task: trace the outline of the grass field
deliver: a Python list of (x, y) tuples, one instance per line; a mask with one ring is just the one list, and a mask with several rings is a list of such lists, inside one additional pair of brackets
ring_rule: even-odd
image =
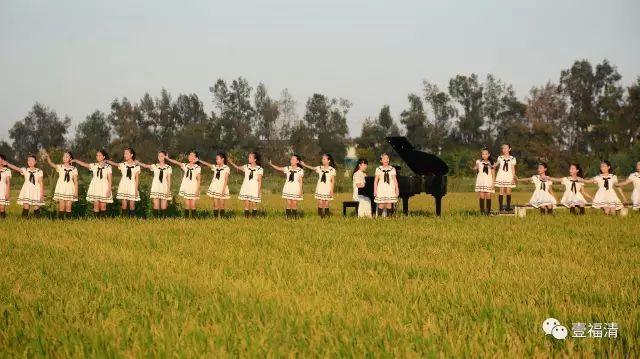
[[(640, 214), (610, 218), (594, 211), (581, 218), (559, 211), (551, 218), (533, 213), (525, 218), (475, 216), (476, 197), (469, 193), (451, 193), (445, 197), (443, 218), (432, 217), (432, 198), (422, 195), (410, 200), (417, 216), (375, 220), (339, 217), (321, 220), (314, 215), (314, 203), (309, 195), (304, 202), (306, 218), (296, 221), (282, 220), (282, 203), (278, 195), (268, 195), (263, 206), (269, 214), (267, 218), (214, 220), (133, 220), (23, 221), (16, 218), (18, 207), (12, 206), (12, 217), (2, 223), (0, 242), (0, 356), (104, 356), (108, 357), (169, 356), (398, 356), (512, 357), (587, 356), (639, 357), (640, 353)], [(563, 342), (543, 335), (541, 322), (551, 315), (570, 328), (572, 322), (618, 322), (620, 327), (617, 339), (569, 338)], [(524, 203), (529, 193), (517, 193), (515, 202)], [(239, 209), (238, 201), (231, 201), (233, 209)], [(339, 213), (337, 200), (332, 212)]]

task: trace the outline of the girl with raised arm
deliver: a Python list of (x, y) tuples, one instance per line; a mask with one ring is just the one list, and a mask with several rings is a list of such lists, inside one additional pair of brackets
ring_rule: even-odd
[(33, 209), (34, 218), (40, 218), (40, 208), (45, 205), (43, 177), (43, 171), (35, 167), (37, 163), (36, 156), (30, 154), (27, 158), (27, 167), (19, 168), (5, 161), (6, 166), (11, 169), (22, 174), (24, 177), (24, 182), (16, 202), (23, 207), (22, 214), (22, 218), (27, 218), (29, 214), (30, 209)]
[(584, 191), (584, 185), (580, 180), (583, 176), (582, 170), (579, 164), (575, 163), (571, 163), (569, 169), (569, 175), (561, 178), (547, 177), (553, 181), (557, 181), (561, 183), (565, 186), (565, 190), (560, 202), (564, 206), (570, 209), (570, 213), (575, 214), (584, 215), (587, 202), (586, 198), (593, 199), (588, 193)]
[(637, 211), (640, 210), (640, 160), (636, 164), (636, 172), (630, 174), (628, 178), (624, 181), (616, 184), (616, 186), (621, 187), (629, 184), (633, 184), (633, 191), (631, 195), (632, 206), (633, 210)]
[(493, 162), (488, 148), (486, 147), (481, 149), (481, 159), (476, 160), (474, 168), (477, 172), (475, 187), (475, 192), (479, 194), (479, 201), (480, 213), (484, 215), (490, 215), (491, 211), (491, 195), (495, 192), (494, 185), (495, 171), (493, 167)]
[(6, 165), (6, 156), (0, 153), (0, 218), (6, 218), (6, 209), (10, 204), (10, 182), (12, 175), (11, 171)]
[(363, 158), (359, 158), (356, 166), (354, 169), (352, 177), (353, 185), (353, 200), (358, 202), (358, 217), (371, 217), (371, 203), (370, 198), (366, 196), (360, 195), (358, 190), (365, 187), (366, 173), (368, 165), (368, 161)]
[(150, 165), (138, 161), (138, 163), (141, 167), (151, 171), (153, 174), (153, 178), (150, 193), (150, 197), (152, 201), (153, 213), (155, 218), (166, 217), (166, 213), (168, 206), (168, 202), (172, 200), (171, 183), (172, 177), (172, 169), (166, 162), (167, 153), (164, 151), (158, 151), (157, 158), (158, 162)]
[(108, 203), (113, 203), (112, 190), (112, 167), (106, 161), (108, 158), (108, 153), (104, 150), (99, 150), (96, 154), (96, 163), (87, 163), (77, 159), (73, 159), (72, 162), (91, 171), (92, 176), (87, 193), (86, 198), (87, 201), (93, 203), (93, 214), (99, 217), (105, 217)]
[(303, 200), (303, 184), (304, 172), (300, 165), (300, 157), (294, 154), (291, 157), (289, 166), (281, 167), (275, 165), (269, 160), (269, 164), (276, 170), (284, 173), (285, 181), (282, 192), (282, 197), (285, 201), (286, 211), (286, 218), (297, 218), (298, 214), (298, 202)]
[(328, 153), (322, 154), (321, 166), (310, 166), (303, 162), (300, 162), (301, 165), (317, 173), (319, 177), (315, 190), (314, 197), (318, 202), (318, 215), (322, 218), (329, 216), (330, 213), (329, 208), (329, 203), (334, 199), (335, 175), (336, 177), (335, 163), (332, 156)]
[(214, 206), (214, 217), (225, 217), (226, 201), (230, 198), (230, 194), (228, 186), (228, 181), (230, 173), (230, 169), (227, 165), (227, 155), (223, 152), (218, 152), (215, 158), (215, 165), (206, 162), (201, 160), (200, 162), (209, 167), (214, 173), (211, 183), (207, 191), (207, 196), (212, 197)]
[[(598, 185), (598, 190), (593, 198), (592, 207), (595, 208), (601, 208), (606, 215), (615, 215), (617, 211), (623, 208), (623, 204), (620, 200), (615, 191), (615, 186), (618, 182), (617, 176), (613, 174), (613, 169), (610, 162), (607, 159), (600, 162), (600, 174), (593, 178), (581, 180), (584, 183), (594, 183)], [(626, 199), (622, 190), (618, 187), (617, 189), (623, 199)]]
[(184, 218), (193, 218), (196, 210), (196, 204), (200, 194), (201, 168), (198, 164), (199, 162), (199, 158), (198, 154), (195, 150), (191, 150), (188, 154), (187, 161), (189, 162), (185, 163), (179, 162), (166, 156), (166, 160), (177, 165), (182, 169), (184, 173), (178, 195), (184, 199)]
[(130, 147), (126, 147), (123, 152), (124, 162), (118, 163), (108, 160), (107, 162), (121, 171), (121, 177), (118, 188), (116, 198), (121, 201), (121, 212), (123, 216), (126, 212), (129, 217), (135, 217), (135, 203), (140, 201), (139, 190), (139, 175), (141, 170), (140, 167), (136, 161), (136, 156), (135, 151)]
[(240, 166), (236, 165), (230, 158), (229, 163), (237, 170), (244, 173), (244, 178), (238, 198), (243, 201), (244, 207), (244, 217), (257, 217), (257, 207), (261, 200), (261, 194), (262, 178), (264, 170), (260, 165), (260, 155), (256, 152), (251, 152), (248, 156), (248, 164)]
[[(516, 187), (516, 158), (511, 155), (511, 144), (506, 143), (501, 146), (502, 155), (501, 153), (493, 167), (497, 169), (495, 180), (495, 187), (499, 188), (499, 196), (498, 196), (500, 211), (511, 211), (511, 189)], [(503, 200), (506, 195), (506, 206), (503, 206)]]
[(397, 203), (399, 192), (398, 183), (396, 177), (396, 171), (394, 167), (390, 165), (390, 158), (388, 154), (383, 153), (380, 158), (381, 166), (378, 167), (375, 172), (374, 185), (374, 201), (377, 205), (377, 217), (385, 217), (393, 215), (393, 206)]
[(71, 218), (72, 213), (72, 203), (78, 201), (78, 172), (76, 167), (72, 165), (73, 157), (72, 153), (68, 151), (63, 153), (62, 164), (57, 164), (53, 163), (48, 153), (44, 152), (43, 157), (50, 166), (58, 172), (58, 179), (55, 187), (53, 199), (58, 202), (58, 218), (60, 219)]
[(548, 165), (542, 161), (537, 167), (538, 174), (531, 177), (516, 179), (519, 181), (528, 181), (533, 183), (534, 187), (534, 191), (529, 203), (533, 207), (539, 209), (541, 214), (552, 214), (557, 202), (552, 190), (552, 182), (548, 176)]

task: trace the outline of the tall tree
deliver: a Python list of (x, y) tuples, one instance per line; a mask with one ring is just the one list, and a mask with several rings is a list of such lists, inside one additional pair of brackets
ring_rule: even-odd
[(191, 150), (196, 150), (204, 158), (212, 157), (214, 149), (221, 149), (213, 147), (219, 144), (219, 130), (213, 120), (205, 113), (203, 104), (196, 94), (180, 94), (172, 106), (171, 112), (175, 118), (175, 122), (177, 130), (174, 136), (174, 144), (173, 148), (174, 152), (185, 153)]
[(9, 131), (9, 137), (11, 138), (15, 156), (21, 159), (31, 153), (35, 153), (42, 149), (57, 148), (64, 147), (65, 143), (65, 139), (71, 120), (67, 117), (60, 119), (57, 114), (46, 106), (39, 103), (35, 103), (31, 110), (23, 120), (16, 122)]
[(428, 144), (431, 149), (438, 154), (440, 154), (444, 146), (446, 140), (449, 135), (451, 125), (450, 122), (453, 117), (457, 115), (456, 109), (449, 95), (438, 88), (437, 85), (424, 81), (424, 90), (425, 102), (430, 105), (434, 115), (433, 121), (429, 122), (427, 130), (428, 134)]
[(467, 145), (471, 144), (476, 145), (480, 144), (482, 140), (481, 131), (483, 124), (483, 115), (482, 111), (483, 103), (483, 88), (479, 82), (476, 73), (470, 76), (458, 75), (449, 81), (449, 95), (461, 106), (463, 113), (458, 122), (458, 130), (456, 135), (462, 144)]
[(115, 136), (112, 142), (111, 151), (115, 159), (121, 159), (124, 148), (131, 146), (135, 149), (139, 157), (148, 159), (154, 158), (157, 150), (156, 146), (156, 142), (149, 126), (151, 122), (143, 114), (139, 105), (131, 102), (125, 97), (122, 100), (116, 99), (111, 103), (111, 111), (108, 118), (114, 132)]
[(369, 118), (365, 120), (362, 126), (362, 131), (360, 137), (355, 140), (360, 148), (371, 148), (375, 153), (390, 152), (392, 147), (385, 141), (385, 137), (392, 136), (398, 136), (400, 132), (399, 128), (391, 115), (390, 108), (387, 104), (381, 108), (378, 118), (374, 119)]
[(250, 150), (257, 147), (258, 143), (257, 139), (252, 130), (253, 128), (255, 111), (251, 104), (250, 98), (252, 90), (246, 79), (239, 77), (228, 86), (224, 80), (220, 79), (210, 89), (214, 97), (214, 104), (218, 111), (217, 116), (222, 132), (222, 145), (226, 148), (235, 148), (243, 150)]
[(76, 156), (83, 159), (92, 160), (97, 150), (105, 149), (109, 146), (111, 139), (110, 126), (104, 113), (96, 110), (77, 126), (72, 148)]
[(422, 149), (426, 149), (428, 139), (427, 118), (423, 103), (420, 97), (415, 94), (408, 94), (409, 108), (403, 111), (400, 116), (400, 122), (404, 125), (407, 138), (415, 147)]
[(346, 150), (346, 138), (348, 131), (346, 116), (351, 105), (349, 101), (344, 99), (330, 99), (321, 94), (314, 94), (308, 100), (306, 104), (306, 111), (304, 117), (305, 126), (297, 129), (304, 128), (310, 131), (312, 137), (316, 142), (321, 152), (331, 153), (336, 158), (342, 158)]

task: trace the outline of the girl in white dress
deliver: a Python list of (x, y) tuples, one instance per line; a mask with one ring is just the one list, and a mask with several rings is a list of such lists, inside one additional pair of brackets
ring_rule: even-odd
[[(495, 187), (499, 188), (499, 196), (498, 196), (500, 211), (511, 211), (511, 189), (516, 187), (516, 158), (511, 155), (511, 148), (510, 144), (503, 144), (501, 148), (502, 153), (498, 158), (494, 165), (497, 170), (495, 181)], [(506, 206), (503, 206), (503, 200), (506, 195)]]
[(149, 196), (152, 201), (153, 213), (155, 218), (166, 217), (168, 202), (172, 200), (171, 184), (172, 182), (172, 168), (166, 162), (167, 151), (159, 151), (157, 155), (157, 163), (149, 165), (138, 161), (138, 163), (141, 167), (151, 171), (153, 173), (153, 177)]
[(19, 168), (5, 161), (6, 166), (11, 169), (22, 174), (24, 177), (24, 182), (16, 202), (23, 207), (22, 216), (24, 218), (28, 217), (29, 210), (33, 208), (34, 217), (40, 217), (40, 208), (45, 205), (43, 177), (43, 171), (35, 167), (37, 162), (35, 155), (29, 155), (27, 158), (27, 167)]
[(193, 218), (196, 210), (196, 204), (200, 194), (201, 172), (201, 167), (198, 165), (199, 161), (199, 154), (193, 150), (188, 153), (188, 163), (181, 163), (166, 156), (166, 160), (181, 167), (181, 168), (185, 174), (182, 178), (182, 180), (178, 195), (184, 199), (184, 214), (185, 218)]
[(43, 156), (49, 165), (57, 171), (58, 175), (58, 179), (55, 187), (53, 199), (58, 202), (58, 218), (60, 219), (71, 218), (72, 206), (73, 202), (78, 201), (78, 173), (77, 168), (72, 165), (73, 157), (72, 152), (64, 152), (62, 159), (63, 164), (55, 164), (52, 162), (48, 153), (44, 152)]
[(547, 163), (539, 163), (537, 168), (538, 174), (528, 178), (521, 178), (516, 180), (521, 181), (529, 181), (533, 183), (534, 187), (534, 191), (529, 203), (533, 208), (539, 208), (541, 214), (552, 214), (557, 202), (552, 190), (552, 182), (547, 174), (548, 168)]
[(615, 185), (622, 187), (629, 184), (633, 184), (633, 191), (631, 195), (631, 199), (632, 205), (633, 210), (640, 210), (640, 161), (636, 163), (636, 172), (630, 174), (628, 178), (624, 181)]
[(228, 185), (228, 181), (230, 173), (230, 169), (227, 165), (227, 155), (223, 152), (219, 152), (216, 156), (214, 165), (201, 160), (201, 163), (210, 167), (213, 172), (213, 176), (212, 181), (207, 191), (207, 196), (212, 197), (214, 206), (214, 217), (225, 217), (226, 201), (230, 198), (230, 194)]
[(10, 182), (12, 175), (10, 169), (6, 167), (6, 156), (0, 153), (0, 218), (6, 218), (6, 208), (10, 203)]
[(368, 165), (368, 161), (362, 158), (358, 160), (358, 161), (353, 173), (352, 179), (353, 183), (353, 200), (358, 202), (358, 208), (357, 212), (359, 217), (371, 217), (371, 201), (369, 197), (361, 195), (359, 195), (358, 190), (361, 188), (365, 187), (366, 181), (366, 172)]
[(318, 215), (322, 218), (329, 216), (330, 213), (329, 208), (329, 204), (333, 199), (335, 183), (335, 178), (336, 174), (335, 165), (333, 158), (330, 154), (326, 153), (322, 155), (321, 166), (310, 166), (303, 162), (300, 162), (301, 165), (317, 173), (319, 177), (315, 190), (314, 197), (318, 202)]
[(282, 192), (282, 197), (285, 201), (286, 211), (286, 218), (297, 218), (298, 202), (303, 200), (303, 184), (304, 172), (300, 165), (300, 157), (294, 154), (291, 157), (289, 166), (281, 167), (275, 165), (269, 160), (269, 164), (276, 170), (284, 173), (285, 181)]
[(260, 165), (260, 155), (256, 152), (251, 152), (248, 156), (248, 164), (241, 166), (236, 165), (230, 158), (229, 163), (237, 170), (244, 173), (244, 178), (238, 198), (243, 201), (244, 215), (246, 217), (257, 217), (257, 207), (261, 200), (261, 196), (262, 178), (264, 170)]
[(127, 212), (128, 217), (135, 217), (135, 203), (140, 201), (139, 190), (139, 175), (141, 170), (136, 160), (135, 152), (131, 147), (126, 147), (123, 152), (124, 162), (118, 163), (108, 160), (106, 161), (111, 165), (118, 168), (121, 172), (121, 177), (118, 188), (116, 198), (121, 201), (121, 212), (123, 216)]
[[(615, 215), (617, 211), (623, 208), (623, 204), (618, 197), (615, 191), (615, 186), (618, 182), (617, 176), (612, 173), (612, 167), (610, 161), (605, 160), (600, 163), (600, 170), (601, 174), (591, 179), (580, 180), (584, 183), (596, 183), (598, 186), (598, 190), (593, 198), (592, 207), (595, 208), (602, 208), (606, 215)], [(622, 190), (618, 187), (618, 191), (623, 199), (626, 199)]]
[(588, 193), (584, 191), (584, 185), (580, 180), (583, 176), (582, 170), (579, 164), (575, 163), (571, 163), (569, 169), (569, 176), (561, 178), (557, 178), (549, 177), (550, 180), (560, 182), (565, 186), (565, 190), (561, 199), (560, 203), (564, 206), (570, 209), (570, 213), (575, 214), (584, 215), (587, 202), (586, 198), (593, 199)]
[(384, 153), (380, 158), (381, 166), (378, 167), (375, 172), (374, 185), (374, 202), (378, 205), (377, 214), (378, 217), (384, 217), (393, 215), (393, 207), (397, 202), (399, 191), (396, 175), (396, 169), (390, 165), (390, 158), (388, 154)]
[(489, 215), (491, 212), (491, 194), (495, 192), (494, 187), (495, 170), (494, 170), (489, 149), (485, 147), (481, 151), (481, 159), (477, 160), (473, 168), (477, 171), (477, 176), (475, 186), (475, 191), (479, 196), (479, 201), (480, 213), (484, 215)]
[(99, 150), (96, 154), (96, 163), (87, 163), (77, 159), (72, 161), (82, 167), (89, 169), (93, 175), (87, 192), (86, 201), (93, 203), (93, 211), (95, 216), (104, 217), (106, 214), (107, 204), (113, 203), (112, 190), (112, 166), (105, 162), (108, 158), (108, 153), (104, 150)]

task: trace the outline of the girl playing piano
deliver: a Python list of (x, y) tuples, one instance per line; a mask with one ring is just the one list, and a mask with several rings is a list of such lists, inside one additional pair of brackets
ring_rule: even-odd
[(388, 154), (384, 153), (380, 158), (381, 166), (378, 167), (375, 172), (374, 185), (374, 202), (378, 205), (377, 214), (378, 217), (382, 217), (391, 216), (393, 213), (393, 207), (396, 203), (399, 195), (399, 190), (396, 175), (396, 171), (394, 167), (390, 165), (390, 158)]
[(358, 190), (365, 186), (366, 171), (368, 166), (368, 161), (364, 158), (359, 159), (355, 168), (354, 169), (352, 178), (353, 182), (353, 200), (358, 202), (358, 217), (371, 217), (371, 202), (368, 196), (359, 195)]
[(491, 194), (494, 193), (494, 176), (495, 172), (489, 149), (485, 147), (481, 151), (481, 159), (476, 160), (474, 168), (477, 172), (477, 176), (475, 186), (475, 190), (479, 195), (479, 201), (480, 213), (484, 215), (489, 215), (491, 211)]

